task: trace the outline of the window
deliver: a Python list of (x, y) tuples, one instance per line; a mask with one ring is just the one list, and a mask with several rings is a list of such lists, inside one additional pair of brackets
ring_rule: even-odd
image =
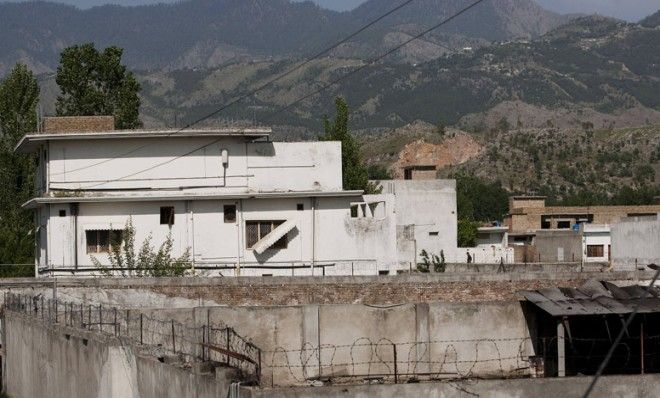
[(304, 209), (304, 204), (300, 203), (298, 204), (297, 205), (297, 211), (303, 211)]
[(372, 218), (381, 220), (386, 218), (385, 201), (379, 202), (373, 202), (351, 203), (350, 208), (350, 214), (351, 218)]
[(59, 210), (59, 217), (66, 217), (66, 210)]
[(437, 231), (432, 231), (434, 232), (429, 232), (429, 236), (439, 236), (439, 232)]
[(604, 245), (587, 245), (587, 257), (604, 257)]
[(227, 223), (235, 223), (236, 221), (236, 205), (225, 205), (223, 209), (224, 215), (224, 222)]
[(160, 224), (163, 225), (170, 225), (170, 226), (174, 224), (175, 212), (175, 208), (171, 206), (167, 206), (169, 207), (161, 207), (160, 210)]
[(571, 225), (571, 222), (569, 221), (558, 221), (557, 224), (557, 228), (560, 229), (570, 229)]
[[(285, 222), (283, 221), (246, 221), (246, 246), (249, 250), (260, 240), (262, 239), (279, 226)], [(273, 249), (286, 249), (288, 243), (286, 235), (270, 247)]]
[(87, 254), (100, 253), (109, 253), (111, 245), (113, 246), (121, 244), (123, 237), (123, 231), (119, 230), (89, 230), (85, 231), (87, 248)]

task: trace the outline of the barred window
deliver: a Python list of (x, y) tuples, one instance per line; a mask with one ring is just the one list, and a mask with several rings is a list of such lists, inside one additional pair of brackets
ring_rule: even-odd
[[(266, 236), (276, 228), (285, 222), (283, 221), (246, 221), (246, 246), (249, 250), (260, 240)], [(270, 247), (274, 249), (286, 249), (288, 244), (287, 236), (285, 235)]]
[(111, 246), (121, 245), (123, 238), (123, 230), (85, 230), (87, 252), (88, 254), (99, 253), (109, 253)]
[(604, 245), (587, 245), (587, 257), (603, 257), (604, 255)]

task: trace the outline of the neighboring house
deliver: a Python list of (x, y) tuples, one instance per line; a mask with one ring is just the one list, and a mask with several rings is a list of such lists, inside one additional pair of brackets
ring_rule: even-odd
[(509, 201), (509, 213), (505, 218), (505, 223), (509, 228), (509, 233), (532, 233), (544, 229), (573, 229), (576, 225), (585, 223), (602, 224), (613, 224), (626, 217), (652, 215), (660, 212), (660, 204), (640, 206), (569, 206), (546, 206), (546, 197), (540, 196), (512, 196)]
[(592, 262), (597, 262), (602, 263), (610, 261), (611, 251), (610, 225), (588, 224), (582, 224), (581, 226), (583, 253), (583, 261), (587, 263)]
[(646, 269), (648, 264), (660, 264), (660, 214), (647, 216), (626, 218), (611, 227), (611, 240), (612, 248), (611, 261), (614, 268), (621, 270)]
[[(360, 191), (345, 191), (342, 186), (340, 142), (273, 142), (269, 140), (270, 129), (189, 129), (181, 131), (157, 130), (114, 131), (94, 118), (58, 118), (44, 123), (44, 131), (25, 136), (16, 147), (17, 152), (38, 154), (36, 196), (25, 205), (37, 212), (36, 266), (39, 275), (88, 275), (97, 273), (93, 258), (107, 266), (111, 240), (120, 236), (129, 218), (135, 227), (137, 248), (150, 236), (157, 247), (171, 234), (173, 241), (173, 253), (176, 257), (189, 249), (194, 267), (203, 274), (244, 275), (313, 275), (387, 274), (409, 268), (423, 247), (434, 252), (456, 245), (456, 194), (454, 181), (441, 181), (424, 188), (415, 181), (385, 182), (384, 195), (365, 195)], [(417, 247), (411, 251), (400, 231), (411, 226)], [(414, 212), (427, 207), (431, 210), (426, 215)], [(408, 250), (400, 253), (397, 247), (404, 247)]]
[(552, 230), (538, 230), (534, 238), (535, 254), (536, 255), (535, 262), (555, 263), (570, 262), (582, 262), (582, 236), (579, 230), (570, 229), (566, 230), (560, 229), (554, 229)]

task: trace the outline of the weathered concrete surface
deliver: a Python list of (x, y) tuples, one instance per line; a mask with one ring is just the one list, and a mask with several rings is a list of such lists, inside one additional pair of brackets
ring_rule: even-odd
[[(264, 398), (269, 397), (298, 398), (348, 397), (361, 398), (377, 397), (382, 398), (464, 398), (471, 397), (514, 398), (558, 398), (577, 398), (582, 397), (591, 380), (590, 376), (565, 378), (492, 380), (466, 380), (462, 381), (412, 384), (343, 386), (263, 389), (242, 388), (240, 396), (244, 398)], [(659, 397), (660, 375), (634, 375), (632, 376), (606, 376), (601, 378), (591, 396), (596, 397), (621, 398), (646, 398)]]
[[(393, 374), (393, 355), (396, 348), (400, 374), (441, 374), (462, 377), (469, 375), (489, 376), (524, 375), (529, 367), (527, 357), (534, 355), (527, 323), (520, 302), (445, 303), (439, 302), (382, 306), (360, 305), (317, 305), (270, 307), (228, 307), (194, 308), (195, 326), (208, 325), (213, 328), (226, 324), (262, 349), (262, 380), (265, 385), (304, 385), (307, 379), (320, 376), (338, 378), (355, 375), (378, 374)], [(190, 317), (181, 312), (180, 317)], [(177, 316), (171, 310), (168, 315)]]
[[(188, 308), (192, 306), (237, 305), (257, 306), (266, 305), (342, 304), (362, 303), (379, 305), (434, 301), (459, 302), (510, 301), (519, 299), (516, 291), (558, 287), (579, 287), (589, 279), (613, 281), (641, 281), (653, 279), (653, 272), (608, 272), (592, 271), (578, 272), (556, 271), (549, 265), (537, 272), (474, 272), (467, 274), (405, 274), (393, 276), (338, 277), (234, 278), (57, 278), (57, 291), (66, 294), (63, 299), (76, 301), (80, 300), (106, 304), (111, 303), (126, 308)], [(19, 293), (52, 295), (53, 279), (6, 279), (0, 282), (0, 293), (11, 290)]]
[(135, 348), (124, 344), (119, 339), (97, 333), (76, 330), (60, 326), (49, 326), (37, 320), (7, 311), (4, 318), (4, 342), (5, 356), (3, 373), (4, 385), (9, 396), (16, 398), (49, 397), (54, 398), (120, 397), (135, 398), (176, 398), (187, 397), (214, 398), (227, 396), (233, 373), (230, 369), (216, 369), (212, 372), (203, 374), (174, 364), (161, 363), (155, 357), (136, 352)]
[(660, 264), (660, 216), (651, 217), (630, 217), (612, 226), (611, 232), (612, 250), (612, 263), (616, 269), (625, 270), (631, 270), (640, 267), (644, 267), (650, 263)]

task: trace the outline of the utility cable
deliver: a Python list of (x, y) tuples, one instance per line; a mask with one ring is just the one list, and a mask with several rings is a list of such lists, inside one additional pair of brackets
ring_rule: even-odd
[(484, 1), (486, 0), (478, 0), (437, 24), (410, 38), (399, 45), (391, 49), (379, 56), (374, 58), (350, 72), (328, 83), (316, 90), (298, 99), (292, 103), (268, 115), (264, 120), (269, 120), (273, 117), (289, 109), (303, 101), (325, 90), (343, 80), (363, 70), (397, 51), (403, 47), (435, 30), (458, 17)]
[[(274, 116), (287, 110), (299, 103), (312, 96), (321, 92), (339, 82), (359, 72), (369, 66), (381, 60), (397, 51), (403, 47), (453, 20), (486, 0), (476, 0), (476, 1), (435, 25), (429, 28), (398, 45), (379, 56), (374, 58), (363, 65), (323, 86), (319, 89), (302, 97), (290, 104), (269, 115), (265, 120), (269, 120)], [(211, 142), (196, 148), (183, 154), (141, 170), (110, 181), (109, 182), (118, 181), (133, 177), (140, 174), (170, 163), (176, 160), (194, 153), (210, 146), (220, 141), (222, 139), (216, 139)], [(82, 190), (94, 188), (107, 183), (105, 182), (81, 188)]]
[[(218, 114), (236, 104), (252, 96), (275, 83), (289, 76), (315, 60), (344, 44), (382, 20), (410, 4), (416, 0), (406, 0), (406, 1), (378, 17), (360, 28), (351, 34), (317, 53), (303, 62), (248, 92), (231, 101), (212, 112), (194, 121), (175, 131), (164, 136), (166, 137), (177, 134), (198, 124)], [(147, 143), (119, 155), (85, 166), (79, 168), (65, 171), (67, 173), (72, 173), (107, 163), (116, 159), (130, 155), (151, 145)], [(63, 172), (59, 173), (51, 173), (51, 176), (66, 174)]]

